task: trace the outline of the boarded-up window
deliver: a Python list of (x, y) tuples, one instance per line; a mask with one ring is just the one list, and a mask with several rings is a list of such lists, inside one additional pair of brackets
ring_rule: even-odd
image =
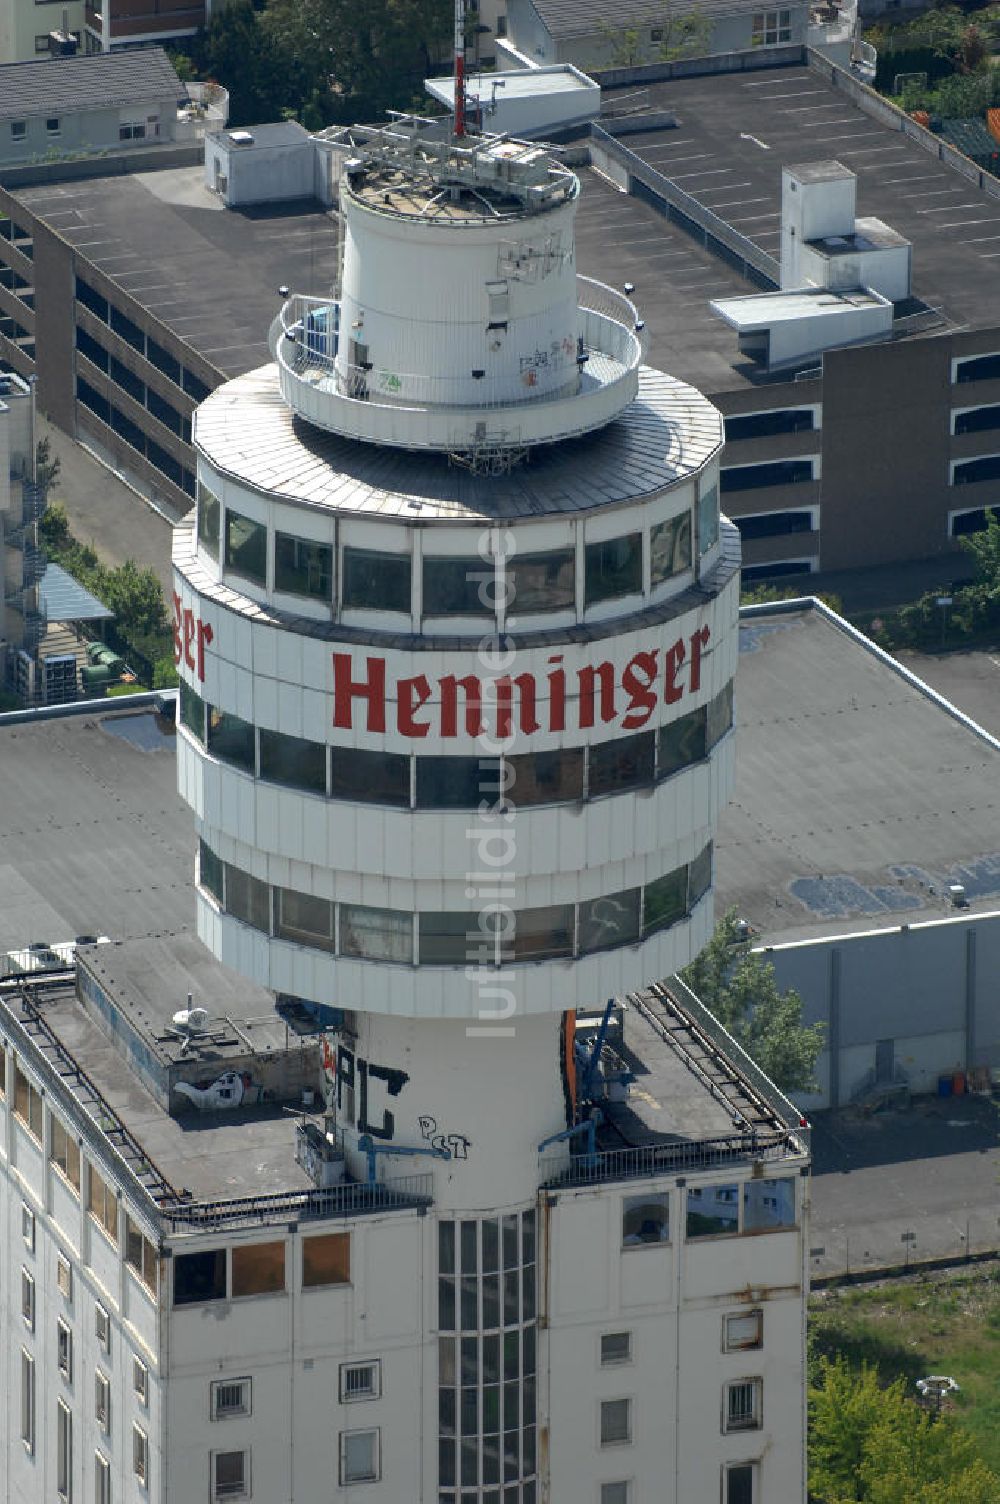
[(232, 1297), (236, 1297), (281, 1292), (285, 1290), (285, 1246), (283, 1242), (270, 1242), (261, 1244), (233, 1247), (232, 1252)]
[(334, 1233), (303, 1238), (303, 1287), (310, 1287), (350, 1283), (350, 1233)]

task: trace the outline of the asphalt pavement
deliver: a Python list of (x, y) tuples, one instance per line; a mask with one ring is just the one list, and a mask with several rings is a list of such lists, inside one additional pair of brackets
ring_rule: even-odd
[(65, 433), (39, 415), (38, 437), (49, 437), (53, 454), (60, 459), (61, 470), (49, 497), (65, 506), (73, 535), (81, 542), (92, 545), (104, 563), (117, 566), (131, 559), (141, 566), (154, 569), (168, 599), (172, 587), (170, 561), (172, 523), (154, 510), (149, 502)]
[(810, 1232), (810, 1265), (813, 1276), (841, 1274), (993, 1251), (1000, 1247), (1000, 1146), (998, 1105), (990, 1097), (916, 1097), (908, 1108), (863, 1116), (851, 1111), (816, 1114), (813, 1126), (812, 1210)]

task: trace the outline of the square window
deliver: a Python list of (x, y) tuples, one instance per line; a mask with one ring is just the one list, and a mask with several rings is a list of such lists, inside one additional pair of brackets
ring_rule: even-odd
[(250, 1496), (250, 1454), (248, 1450), (213, 1452), (212, 1459), (212, 1499), (246, 1498)]
[(73, 1275), (72, 1266), (68, 1258), (60, 1253), (57, 1257), (57, 1285), (60, 1292), (67, 1301), (72, 1300), (72, 1281)]
[(67, 1323), (60, 1318), (57, 1322), (57, 1352), (58, 1368), (61, 1375), (67, 1383), (72, 1382), (72, 1332)]
[(600, 1443), (602, 1447), (611, 1445), (624, 1444), (631, 1441), (631, 1416), (630, 1411), (631, 1403), (630, 1399), (604, 1400), (600, 1406)]
[(236, 1297), (285, 1292), (285, 1243), (276, 1241), (267, 1243), (238, 1246), (232, 1249), (232, 1297)]
[(95, 1455), (95, 1504), (111, 1504), (111, 1469), (110, 1462), (98, 1451)]
[(110, 1318), (106, 1309), (98, 1303), (95, 1306), (95, 1333), (98, 1344), (102, 1351), (106, 1353), (110, 1353)]
[(174, 1305), (179, 1306), (226, 1299), (226, 1257), (225, 1248), (176, 1256), (173, 1261), (174, 1267)]
[(629, 1481), (616, 1481), (601, 1483), (600, 1504), (629, 1504)]
[(133, 1444), (133, 1474), (140, 1485), (144, 1488), (149, 1488), (149, 1459), (148, 1438), (144, 1430), (139, 1425), (134, 1425), (132, 1434)]
[(105, 1435), (110, 1434), (110, 1421), (111, 1387), (109, 1377), (99, 1370), (95, 1374), (95, 1418), (101, 1431)]
[(211, 1390), (211, 1420), (221, 1420), (237, 1416), (249, 1416), (252, 1410), (252, 1380), (248, 1377), (243, 1378), (220, 1380), (212, 1383)]
[(743, 1230), (748, 1233), (795, 1227), (796, 1213), (795, 1178), (783, 1178), (776, 1180), (752, 1180), (745, 1183), (743, 1189)]
[(380, 1397), (380, 1362), (376, 1360), (366, 1363), (342, 1364), (340, 1370), (340, 1398), (343, 1403), (376, 1399)]
[(731, 1382), (725, 1386), (724, 1403), (723, 1430), (728, 1432), (757, 1429), (761, 1428), (761, 1412), (762, 1382), (758, 1377)]
[(33, 1276), (23, 1267), (21, 1272), (22, 1316), (25, 1324), (30, 1331), (34, 1331), (35, 1321), (35, 1284)]
[(659, 1193), (642, 1196), (626, 1197), (623, 1202), (622, 1238), (624, 1248), (669, 1242), (669, 1193)]
[(351, 1278), (350, 1233), (332, 1233), (302, 1238), (302, 1283), (304, 1288), (343, 1284), (349, 1284)]
[(60, 117), (48, 117), (46, 120), (46, 130), (48, 135), (59, 135), (61, 128), (61, 122)]
[(756, 1464), (752, 1463), (739, 1463), (727, 1465), (724, 1475), (724, 1504), (754, 1504)]
[(380, 1475), (379, 1430), (375, 1428), (368, 1430), (345, 1431), (340, 1433), (340, 1486), (354, 1483), (378, 1481)]
[(631, 1362), (631, 1331), (625, 1331), (601, 1334), (601, 1355), (600, 1360), (602, 1366), (610, 1366)]
[(735, 1184), (727, 1184), (690, 1188), (687, 1194), (686, 1236), (690, 1240), (709, 1236), (734, 1235), (739, 1232), (739, 1187)]
[(133, 1388), (136, 1398), (142, 1406), (147, 1407), (149, 1395), (148, 1386), (148, 1367), (142, 1360), (134, 1357), (132, 1366), (133, 1380)]
[(746, 1312), (738, 1312), (725, 1315), (723, 1319), (723, 1351), (754, 1349), (762, 1347), (763, 1329), (763, 1310), (758, 1309)]

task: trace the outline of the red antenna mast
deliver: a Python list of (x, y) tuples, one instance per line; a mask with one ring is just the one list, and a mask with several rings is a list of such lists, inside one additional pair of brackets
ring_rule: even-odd
[(454, 133), (457, 139), (465, 136), (465, 9), (464, 0), (455, 0), (455, 82), (454, 105)]

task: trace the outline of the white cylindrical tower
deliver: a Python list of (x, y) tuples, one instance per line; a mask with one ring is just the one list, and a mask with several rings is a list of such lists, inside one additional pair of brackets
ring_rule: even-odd
[[(176, 532), (174, 618), (181, 691), (179, 781), (201, 838), (197, 880), (199, 934), (219, 960), (270, 988), (330, 1011), (325, 1070), (352, 1176), (385, 1179), (405, 1168), (431, 1171), (441, 1287), (440, 1331), (456, 1329), (447, 1291), (461, 1275), (455, 1228), (481, 1252), (483, 1291), (473, 1326), (490, 1321), (488, 1253), (500, 1225), (511, 1232), (512, 1314), (525, 1353), (534, 1352), (534, 1247), (540, 1152), (568, 1155), (590, 1112), (576, 1078), (573, 1015), (682, 968), (710, 937), (713, 833), (732, 784), (733, 679), (737, 654), (738, 542), (717, 501), (722, 418), (699, 392), (641, 364), (642, 324), (624, 296), (576, 277), (573, 228), (579, 181), (536, 147), (479, 140), (463, 148), (378, 132), (346, 169), (344, 286), (341, 299), (290, 298), (271, 331), (276, 364), (226, 383), (197, 411), (197, 518)], [(509, 1486), (535, 1498), (534, 1420), (522, 1414), (523, 1442)], [(454, 1459), (442, 1461), (434, 1500), (458, 1499)], [(465, 1500), (490, 1498), (488, 1447)]]

